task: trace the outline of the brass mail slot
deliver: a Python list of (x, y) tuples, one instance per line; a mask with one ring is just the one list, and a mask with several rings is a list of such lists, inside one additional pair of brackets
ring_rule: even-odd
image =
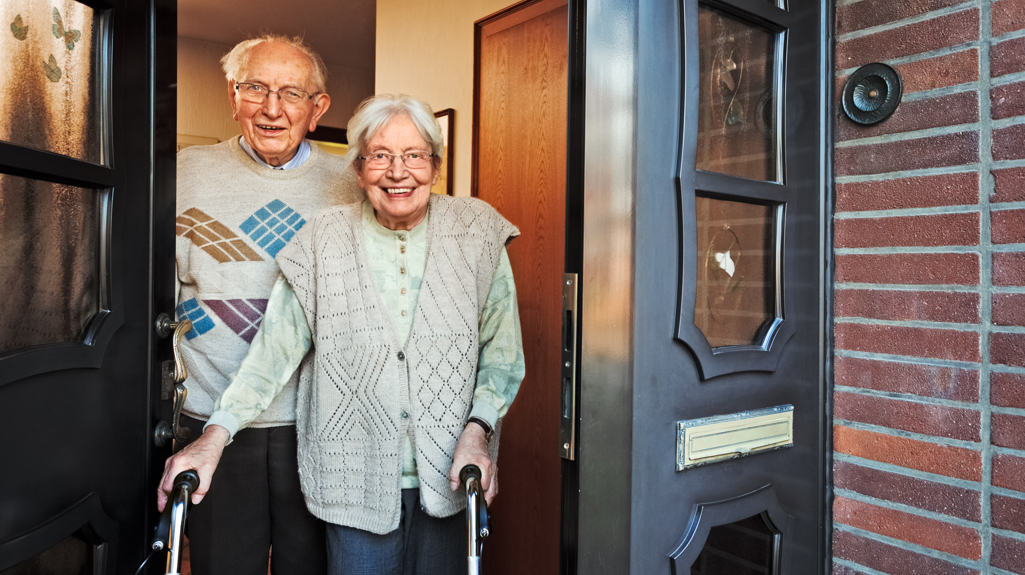
[(793, 406), (788, 404), (770, 408), (678, 422), (677, 460), (676, 469), (680, 471), (694, 467), (792, 446), (793, 442)]

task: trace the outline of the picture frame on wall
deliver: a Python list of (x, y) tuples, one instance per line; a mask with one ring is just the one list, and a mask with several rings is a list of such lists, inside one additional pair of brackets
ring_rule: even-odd
[(432, 193), (454, 196), (453, 180), (452, 175), (454, 154), (453, 149), (455, 113), (454, 109), (449, 108), (436, 112), (435, 115), (441, 127), (444, 145), (444, 149), (442, 161), (439, 171), (438, 179), (432, 188)]

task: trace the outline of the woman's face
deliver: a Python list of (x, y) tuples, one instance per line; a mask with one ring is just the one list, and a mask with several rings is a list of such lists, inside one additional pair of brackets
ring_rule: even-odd
[[(378, 222), (384, 227), (394, 230), (410, 230), (424, 219), (432, 187), (437, 177), (433, 162), (420, 169), (410, 169), (396, 156), (387, 168), (370, 168), (365, 161), (357, 172), (359, 183), (366, 190), (368, 198), (374, 207)], [(404, 154), (415, 151), (430, 153), (432, 148), (421, 136), (414, 123), (408, 115), (402, 114), (391, 119), (369, 141), (362, 155), (369, 155), (380, 152), (391, 154)]]

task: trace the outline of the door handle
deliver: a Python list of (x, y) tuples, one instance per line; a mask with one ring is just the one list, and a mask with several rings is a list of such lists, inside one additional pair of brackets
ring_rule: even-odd
[(170, 425), (165, 421), (160, 421), (155, 430), (154, 442), (156, 446), (161, 447), (170, 439), (182, 442), (187, 441), (191, 435), (191, 429), (180, 424), (180, 417), (188, 392), (184, 384), (188, 376), (188, 372), (181, 353), (181, 341), (185, 334), (192, 330), (192, 322), (187, 319), (176, 322), (172, 321), (167, 314), (161, 313), (156, 322), (156, 331), (158, 336), (163, 338), (172, 333), (173, 369), (164, 369), (163, 398), (167, 400), (173, 391), (173, 412), (172, 421)]

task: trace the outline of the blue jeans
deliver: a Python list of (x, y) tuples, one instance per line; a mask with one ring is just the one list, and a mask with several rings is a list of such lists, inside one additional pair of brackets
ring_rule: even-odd
[(328, 574), (333, 575), (456, 575), (467, 573), (466, 525), (464, 513), (441, 519), (429, 516), (419, 507), (419, 489), (402, 489), (402, 511), (399, 528), (389, 533), (380, 535), (357, 529), (328, 523), (326, 530), (328, 554)]

